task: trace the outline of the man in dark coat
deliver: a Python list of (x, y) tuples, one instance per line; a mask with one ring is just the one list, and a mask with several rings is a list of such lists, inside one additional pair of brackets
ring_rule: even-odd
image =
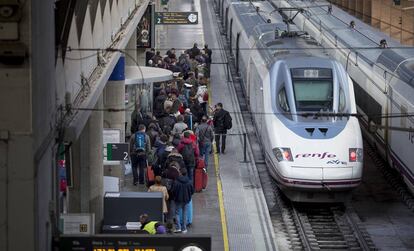
[(196, 43), (195, 42), (193, 46), (190, 50), (190, 58), (193, 59), (197, 56), (200, 55), (200, 49), (198, 48), (198, 44)]
[(167, 98), (167, 96), (164, 90), (160, 90), (159, 94), (156, 97), (154, 101), (154, 115), (158, 118), (164, 111), (164, 103)]
[(149, 49), (151, 50), (146, 51), (145, 57), (146, 59), (146, 66), (153, 66), (149, 64), (149, 60), (150, 60), (154, 57), (155, 53), (155, 49), (153, 48)]
[(217, 151), (216, 153), (219, 154), (220, 152), (220, 137), (221, 139), (221, 153), (225, 154), (226, 142), (226, 136), (227, 130), (231, 128), (231, 117), (228, 111), (224, 110), (223, 107), (222, 103), (218, 103), (216, 106), (216, 111), (215, 109), (213, 121), (214, 125), (215, 139)]
[[(180, 168), (180, 175), (174, 182), (172, 189), (174, 194), (174, 198), (176, 215), (176, 228), (175, 233), (187, 233), (187, 213), (186, 206), (191, 200), (191, 198), (194, 192), (194, 188), (187, 176), (187, 170), (184, 168)], [(182, 209), (182, 219), (180, 219), (179, 212)]]

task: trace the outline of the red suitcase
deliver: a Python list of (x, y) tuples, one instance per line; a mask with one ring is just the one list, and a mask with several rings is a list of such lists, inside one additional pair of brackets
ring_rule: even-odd
[(145, 179), (147, 187), (149, 187), (155, 183), (155, 177), (154, 172), (152, 166), (148, 165), (146, 169), (145, 175)]
[(204, 158), (199, 158), (197, 161), (196, 169), (201, 169), (205, 168), (205, 163)]
[(195, 183), (194, 187), (196, 192), (200, 192), (204, 189), (206, 189), (208, 181), (208, 175), (205, 169), (197, 169), (199, 168), (195, 169), (195, 177), (194, 179)]

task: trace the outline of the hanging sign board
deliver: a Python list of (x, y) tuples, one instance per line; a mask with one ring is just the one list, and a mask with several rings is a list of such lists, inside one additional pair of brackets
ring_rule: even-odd
[(198, 24), (198, 12), (155, 12), (155, 24), (158, 25), (174, 25), (193, 24)]

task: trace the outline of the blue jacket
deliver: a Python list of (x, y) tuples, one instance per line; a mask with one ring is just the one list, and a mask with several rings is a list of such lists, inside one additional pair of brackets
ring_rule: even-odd
[(194, 192), (194, 189), (192, 184), (187, 176), (179, 176), (174, 182), (173, 187), (174, 201), (177, 202), (181, 202), (186, 204), (189, 203)]

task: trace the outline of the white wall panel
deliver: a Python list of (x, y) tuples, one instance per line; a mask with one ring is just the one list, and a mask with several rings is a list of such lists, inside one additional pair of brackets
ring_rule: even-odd
[(111, 14), (109, 6), (109, 1), (106, 1), (106, 5), (107, 5), (105, 8), (103, 18), (103, 31), (104, 37), (103, 42), (104, 40), (104, 46), (107, 47), (111, 44), (112, 25)]
[(104, 48), (104, 41), (103, 24), (101, 12), (100, 4), (100, 2), (97, 10), (96, 19), (94, 23), (93, 32), (93, 44), (94, 48)]
[[(76, 95), (79, 91), (81, 86), (81, 80), (80, 76), (81, 70), (81, 56), (80, 52), (76, 50), (67, 51), (64, 66), (64, 73), (65, 79), (66, 91), (72, 93), (72, 102)], [(71, 29), (68, 40), (68, 47), (71, 47), (73, 49), (77, 49), (79, 48), (77, 32), (76, 31), (76, 24), (73, 18), (70, 30)]]
[[(80, 51), (80, 54), (83, 60), (81, 61), (82, 73), (84, 77), (89, 78), (94, 69), (96, 68), (97, 64), (97, 55), (96, 57), (97, 52), (88, 50), (86, 51)], [(84, 48), (82, 49), (89, 48), (94, 48), (93, 41), (92, 30), (89, 11), (88, 9), (86, 12), (80, 42), (80, 48)]]

